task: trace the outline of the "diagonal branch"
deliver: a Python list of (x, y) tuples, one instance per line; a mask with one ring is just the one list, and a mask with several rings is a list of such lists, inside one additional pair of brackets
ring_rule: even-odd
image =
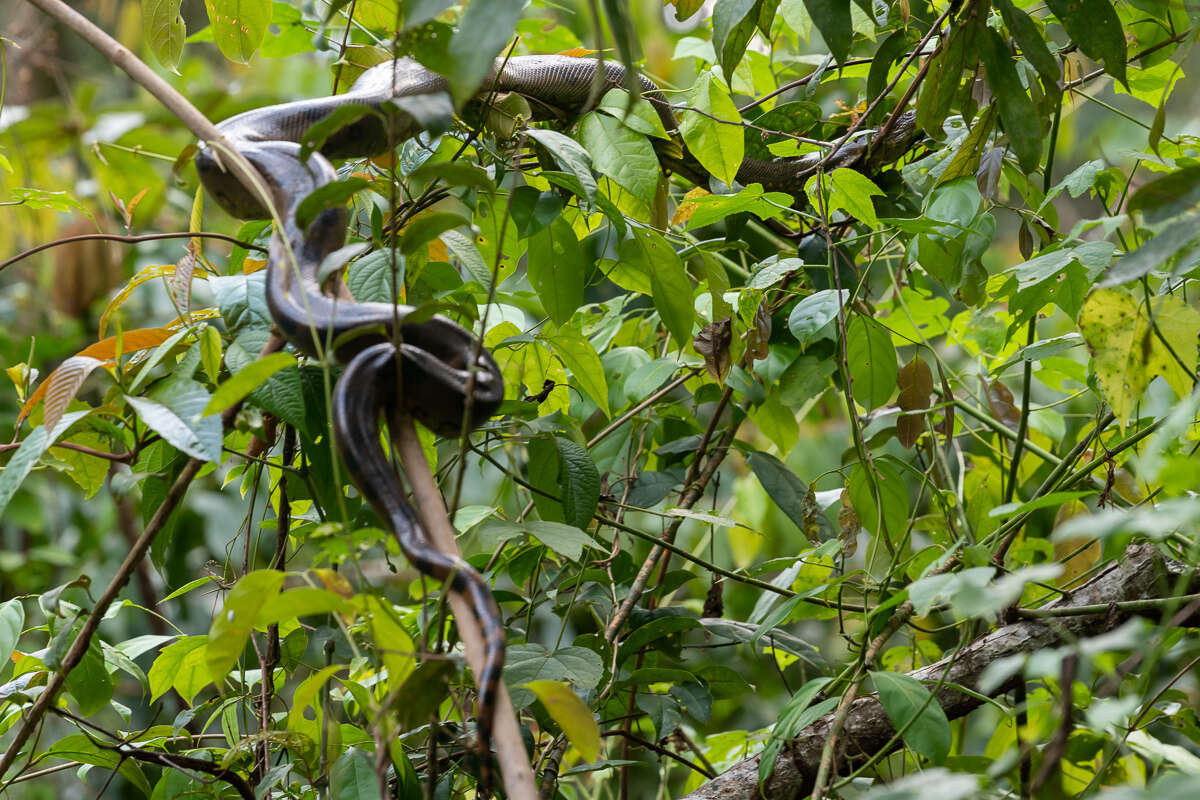
[[(1139, 605), (1123, 606), (1118, 604), (1161, 596), (1162, 578), (1180, 578), (1190, 567), (1179, 562), (1162, 560), (1153, 544), (1131, 545), (1121, 557), (1085, 584), (1044, 608), (1062, 616), (1033, 619), (1003, 626), (963, 648), (949, 665), (947, 658), (909, 674), (912, 678), (932, 683), (943, 681), (935, 696), (949, 719), (961, 718), (984, 702), (978, 692), (978, 680), (987, 666), (998, 660), (1062, 644), (1108, 631), (1141, 610)], [(772, 775), (760, 796), (758, 784), (758, 755), (747, 758), (687, 796), (683, 800), (784, 800), (812, 792), (824, 745), (835, 717), (831, 712), (805, 729), (777, 758)], [(836, 752), (836, 767), (842, 775), (889, 745), (895, 730), (876, 696), (864, 696), (852, 701), (845, 716), (844, 735), (847, 745)], [(1082, 606), (1102, 606), (1105, 610), (1088, 614), (1062, 613)], [(988, 690), (993, 697), (1008, 690), (1017, 675), (1008, 681)], [(1189, 592), (1200, 588), (1200, 580), (1193, 578)], [(969, 696), (955, 687), (963, 686), (973, 691)], [(1197, 624), (1192, 613), (1193, 619), (1179, 621), (1184, 624)], [(1161, 611), (1157, 608), (1148, 612), (1157, 616)]]

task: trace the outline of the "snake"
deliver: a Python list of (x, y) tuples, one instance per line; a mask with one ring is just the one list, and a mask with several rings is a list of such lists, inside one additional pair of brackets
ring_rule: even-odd
[[(280, 214), (270, 243), (265, 282), (266, 303), (278, 332), (300, 352), (317, 358), (328, 352), (345, 367), (332, 393), (331, 418), (336, 445), (352, 483), (392, 532), (411, 565), (467, 599), (485, 638), (484, 666), (477, 678), (476, 730), (481, 791), (490, 793), (492, 728), (505, 652), (506, 630), (485, 578), (462, 558), (439, 550), (429, 539), (381, 443), (381, 417), (412, 416), (440, 435), (454, 436), (476, 428), (496, 413), (504, 397), (503, 379), (495, 360), (473, 333), (442, 315), (406, 321), (415, 310), (409, 305), (356, 301), (327, 294), (320, 277), (322, 262), (344, 245), (350, 215), (344, 206), (322, 209), (304, 229), (296, 221), (297, 208), (313, 192), (338, 178), (332, 160), (378, 156), (426, 130), (410, 102), (446, 95), (450, 88), (447, 79), (411, 59), (401, 58), (366, 69), (346, 93), (255, 108), (226, 119), (217, 126), (227, 142), (258, 170)], [(561, 55), (535, 55), (497, 59), (475, 101), (511, 92), (525, 97), (535, 120), (572, 121), (587, 111), (607, 88), (628, 86), (626, 69), (621, 63)], [(869, 135), (852, 140), (830, 153), (771, 160), (746, 158), (736, 173), (737, 181), (803, 196), (803, 183), (820, 167), (850, 166), (866, 170), (899, 158), (914, 137), (914, 114), (902, 113), (885, 140), (868, 145)], [(224, 167), (218, 149), (205, 145), (196, 155), (196, 168), (207, 193), (231, 215), (244, 219), (270, 218), (266, 208)], [(330, 134), (317, 149), (307, 155), (301, 145), (309, 129), (349, 103), (362, 105), (371, 111)], [(692, 181), (708, 183), (708, 173), (685, 147), (658, 151), (663, 165)], [(678, 134), (679, 124), (661, 87), (639, 74), (637, 84), (670, 134)]]

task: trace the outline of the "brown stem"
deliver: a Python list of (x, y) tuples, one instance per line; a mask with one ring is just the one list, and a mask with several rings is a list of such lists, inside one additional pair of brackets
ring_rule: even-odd
[[(393, 419), (390, 426), (391, 435), (412, 488), (424, 527), (434, 544), (445, 553), (458, 556), (459, 550), (442, 496), (434, 480), (411, 419)], [(538, 794), (533, 771), (526, 754), (518, 722), (505, 685), (500, 683), (497, 693), (494, 737), (498, 760), (508, 796), (516, 800), (537, 800)], [(485, 638), (468, 600), (457, 592), (449, 594), (448, 601), (455, 616), (457, 627), (464, 644), (467, 663), (476, 675), (482, 674), (485, 655)]]
[(0, 263), (0, 271), (15, 263), (45, 250), (55, 247), (81, 241), (93, 240), (114, 241), (126, 243), (138, 243), (146, 241), (173, 239), (189, 239), (206, 238), (226, 241), (249, 250), (265, 252), (266, 248), (239, 240), (235, 237), (215, 232), (162, 232), (158, 233), (137, 235), (125, 235), (101, 233), (86, 234), (68, 237), (45, 243), (22, 252)]

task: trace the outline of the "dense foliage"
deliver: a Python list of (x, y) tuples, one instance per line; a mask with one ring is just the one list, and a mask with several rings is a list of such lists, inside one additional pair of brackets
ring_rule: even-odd
[[(546, 798), (680, 797), (761, 751), (754, 780), (791, 765), (769, 796), (1016, 797), (1195, 797), (1200, 785), (1195, 565), (1200, 538), (1196, 275), (1200, 262), (1200, 159), (1194, 80), (1197, 5), (1179, 0), (908, 0), (526, 1), (380, 0), (95, 0), (79, 6), (215, 120), (255, 106), (344, 90), (368, 66), (406, 54), (447, 76), (460, 116), (445, 132), (398, 144), (393, 155), (348, 163), (315, 204), (352, 203), (351, 247), (333, 264), (357, 300), (400, 300), (479, 330), (504, 372), (508, 398), (499, 415), (469, 440), (423, 438), (467, 557), (492, 583), (509, 631), (506, 678)], [(327, 398), (338, 367), (285, 352), (259, 358), (272, 333), (262, 288), (269, 223), (232, 221), (197, 189), (191, 134), (158, 103), (29, 4), (0, 9), (7, 68), (0, 132), (0, 256), (79, 234), (85, 237), (8, 266), (0, 289), (1, 349), (11, 383), (0, 404), (12, 444), (0, 446), (0, 734), (11, 796), (363, 798), (473, 796), (473, 684), (443, 592), (411, 570), (345, 476), (331, 448)], [(531, 124), (532, 108), (518, 95), (471, 99), (497, 54), (594, 53), (638, 67), (667, 90), (681, 124), (669, 133), (645, 101), (614, 88), (579, 120)], [(881, 140), (913, 109), (919, 139), (861, 172), (826, 159), (796, 195), (734, 182), (741, 161), (830, 153), (833, 144)], [(1160, 579), (1072, 608), (1072, 590), (1145, 557)], [(713, 178), (700, 187), (665, 170), (683, 144)], [(886, 711), (876, 747), (857, 712), (873, 692)], [(1024, 624), (1043, 636), (993, 658), (988, 647)], [(66, 683), (42, 719), (25, 716), (60, 669)], [(814, 723), (825, 726), (812, 763), (794, 740)], [(145, 530), (154, 538), (147, 561), (118, 566)], [(115, 576), (133, 581), (112, 606), (96, 605)], [(965, 653), (982, 664), (964, 677), (946, 678)]]

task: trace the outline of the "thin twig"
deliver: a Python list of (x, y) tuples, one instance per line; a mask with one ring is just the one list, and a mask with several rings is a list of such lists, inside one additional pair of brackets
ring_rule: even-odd
[(82, 241), (97, 240), (127, 243), (136, 243), (159, 240), (209, 238), (228, 242), (245, 249), (266, 252), (266, 248), (256, 244), (244, 242), (232, 236), (214, 232), (164, 232), (159, 233), (136, 235), (126, 235), (102, 233), (86, 234), (68, 237), (41, 244), (20, 253), (0, 263), (0, 271), (17, 262), (50, 248)]

